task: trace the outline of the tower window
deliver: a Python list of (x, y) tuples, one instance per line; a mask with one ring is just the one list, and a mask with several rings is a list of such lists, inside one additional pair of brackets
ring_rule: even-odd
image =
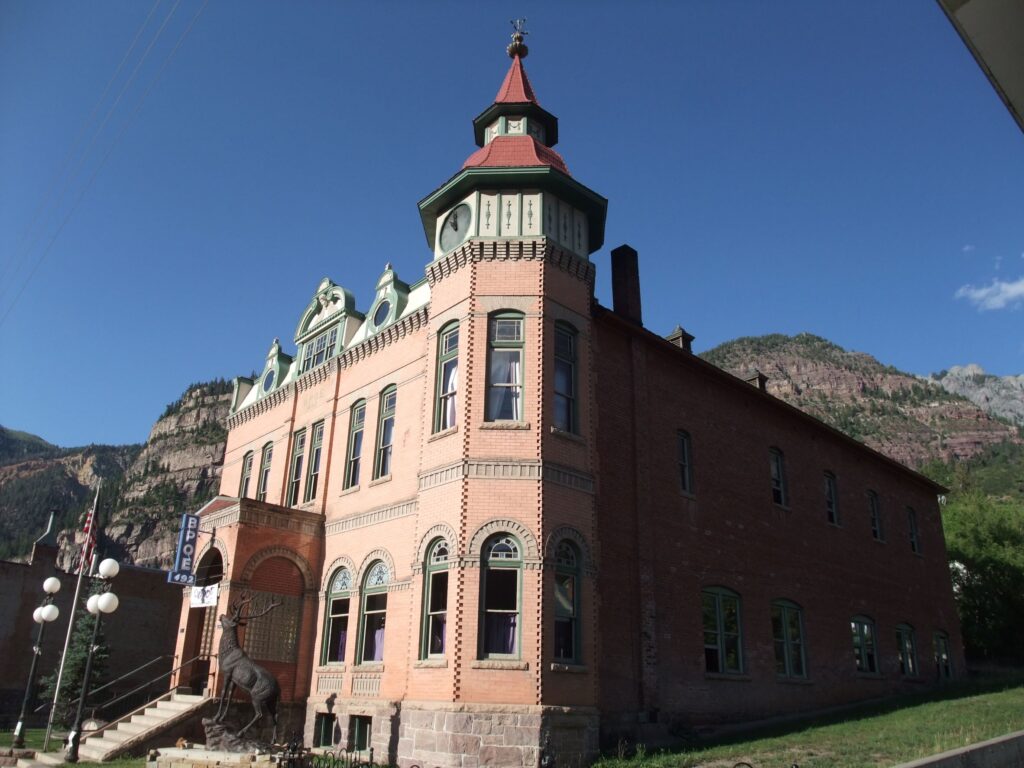
[(435, 431), (441, 431), (455, 426), (457, 414), (458, 347), (459, 343), (459, 329), (457, 324), (446, 328), (440, 333), (438, 344), (437, 395), (435, 419)]
[(520, 605), (520, 582), (521, 556), (518, 542), (510, 535), (500, 534), (486, 541), (484, 548), (483, 589), (483, 609), (482, 656), (487, 657), (517, 657), (519, 647), (518, 640)]
[(555, 565), (555, 603), (554, 656), (557, 661), (579, 663), (579, 556), (576, 548), (570, 541), (562, 541), (556, 550)]
[(555, 327), (554, 412), (554, 427), (567, 432), (577, 433), (576, 372), (576, 348), (577, 334), (571, 326), (559, 322)]
[(503, 314), (490, 319), (487, 409), (487, 421), (523, 421), (522, 403), (523, 375), (522, 369), (523, 357), (523, 319), (521, 315)]
[(430, 657), (440, 657), (445, 654), (448, 598), (450, 545), (445, 539), (437, 539), (429, 549), (424, 569), (425, 575), (425, 607), (421, 656), (425, 658)]

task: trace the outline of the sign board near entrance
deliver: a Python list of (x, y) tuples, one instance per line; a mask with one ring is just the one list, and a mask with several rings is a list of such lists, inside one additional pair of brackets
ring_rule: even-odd
[(168, 575), (168, 583), (190, 586), (195, 583), (195, 577), (193, 573), (194, 560), (199, 529), (199, 519), (198, 515), (183, 514), (174, 568)]
[(195, 586), (191, 589), (190, 600), (190, 608), (198, 608), (216, 606), (219, 594), (219, 583), (205, 586)]

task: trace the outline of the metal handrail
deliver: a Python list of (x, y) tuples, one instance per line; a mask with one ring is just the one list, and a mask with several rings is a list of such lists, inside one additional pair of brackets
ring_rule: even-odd
[(180, 665), (168, 671), (124, 694), (104, 703), (94, 707), (93, 711), (102, 710), (155, 683), (165, 677), (167, 677), (199, 660), (208, 660), (216, 657), (216, 654), (201, 654), (192, 658)]
[[(92, 695), (148, 667), (163, 659), (169, 658), (176, 659), (176, 655), (163, 654), (155, 657), (133, 669), (123, 674), (117, 678), (89, 692)], [(50, 706), (53, 702), (47, 701), (37, 707), (33, 712), (37, 713), (45, 709)], [(71, 704), (76, 704), (81, 696), (72, 700)]]

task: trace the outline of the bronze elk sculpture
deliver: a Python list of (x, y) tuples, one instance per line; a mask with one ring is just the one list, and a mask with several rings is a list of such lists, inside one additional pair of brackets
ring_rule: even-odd
[(226, 717), (232, 695), (236, 685), (249, 692), (255, 712), (253, 719), (236, 733), (240, 737), (267, 714), (271, 715), (274, 727), (271, 742), (275, 742), (278, 722), (277, 707), (280, 696), (280, 686), (272, 674), (263, 667), (253, 662), (238, 644), (237, 626), (245, 626), (246, 622), (265, 615), (282, 603), (273, 601), (257, 612), (243, 615), (244, 608), (253, 601), (253, 597), (247, 597), (230, 606), (231, 616), (223, 614), (218, 618), (223, 630), (218, 651), (218, 667), (223, 680), (220, 703), (214, 721), (219, 723)]

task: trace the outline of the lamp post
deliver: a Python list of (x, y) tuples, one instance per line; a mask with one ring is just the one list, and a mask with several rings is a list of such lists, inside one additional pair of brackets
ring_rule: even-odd
[(89, 613), (95, 616), (93, 632), (88, 651), (82, 685), (75, 718), (68, 736), (65, 758), (65, 762), (76, 763), (79, 759), (78, 751), (81, 738), (81, 729), (85, 702), (87, 697), (93, 657), (96, 648), (96, 641), (103, 614), (113, 613), (118, 607), (119, 601), (116, 595), (110, 591), (110, 581), (119, 573), (119, 563), (108, 557), (100, 563), (98, 569), (100, 577), (106, 581), (103, 592), (89, 596), (86, 606)]
[(54, 597), (61, 587), (59, 579), (51, 576), (44, 581), (43, 588), (46, 593), (43, 604), (35, 609), (33, 613), (33, 619), (39, 626), (31, 660), (29, 675), (19, 719), (15, 728), (12, 746), (19, 749), (24, 748), (24, 722), (33, 697), (36, 670), (38, 659), (42, 652), (42, 647), (45, 625), (57, 619), (59, 615), (59, 608), (53, 604)]

